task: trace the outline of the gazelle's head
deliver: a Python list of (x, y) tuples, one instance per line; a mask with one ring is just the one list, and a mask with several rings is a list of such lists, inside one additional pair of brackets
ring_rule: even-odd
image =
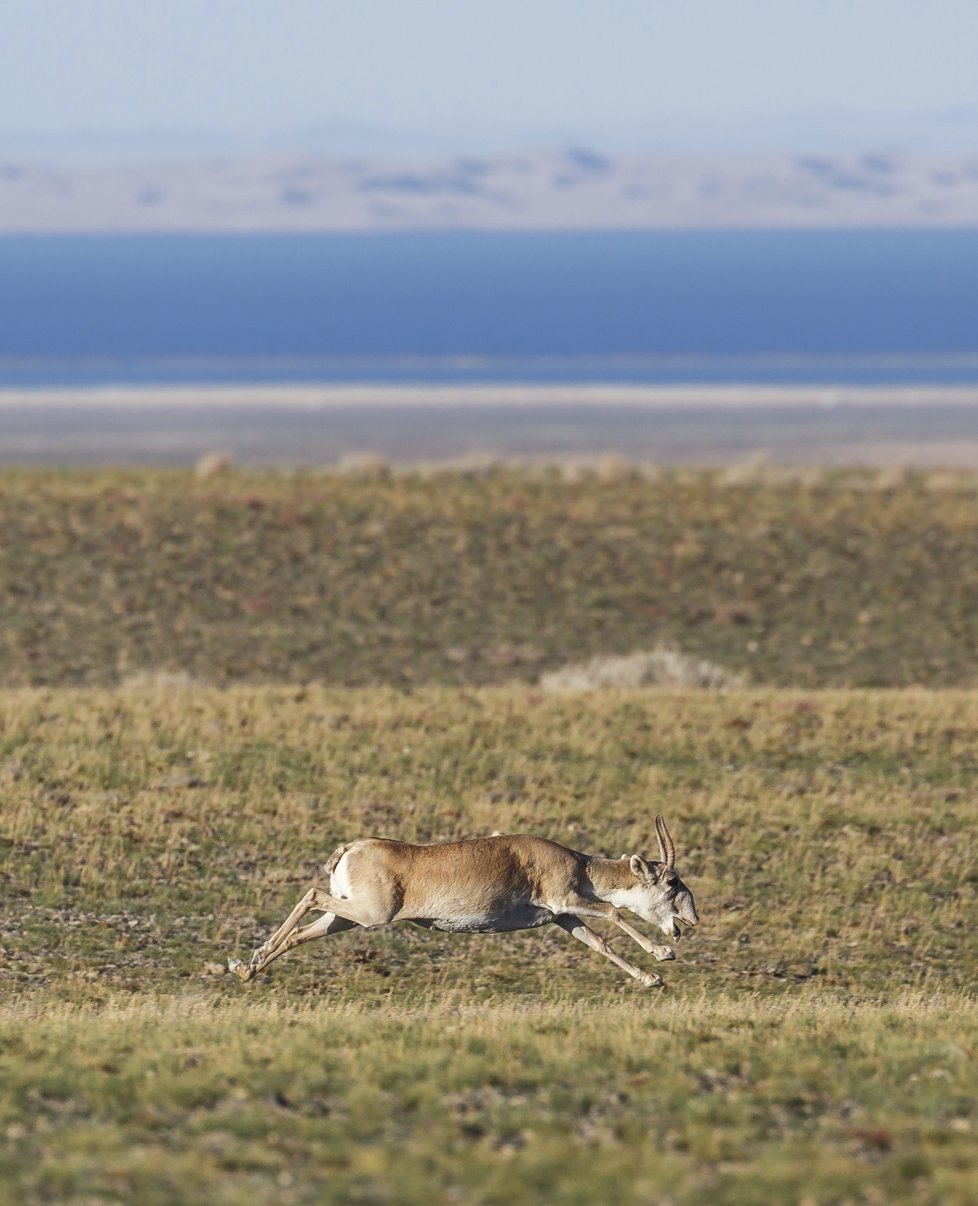
[(691, 927), (697, 925), (699, 920), (693, 895), (675, 871), (675, 848), (662, 816), (656, 815), (655, 824), (659, 844), (660, 862), (647, 860), (640, 855), (627, 856), (630, 870), (636, 882), (619, 893), (620, 899), (615, 901), (649, 922), (659, 926), (664, 933), (674, 940), (681, 938), (680, 922)]

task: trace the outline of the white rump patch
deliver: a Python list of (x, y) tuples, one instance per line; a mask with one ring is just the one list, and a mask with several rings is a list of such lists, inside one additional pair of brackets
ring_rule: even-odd
[(330, 883), (330, 894), (339, 899), (349, 899), (352, 895), (352, 886), (349, 873), (348, 861), (350, 852), (346, 851), (339, 859), (331, 874)]

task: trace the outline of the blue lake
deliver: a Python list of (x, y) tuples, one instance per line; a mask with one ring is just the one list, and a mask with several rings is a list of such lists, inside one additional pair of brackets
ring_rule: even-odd
[(197, 382), (377, 381), (706, 383), (711, 382), (929, 384), (978, 384), (978, 230), (945, 231), (741, 231), (268, 235), (41, 236), (0, 238), (0, 387)]

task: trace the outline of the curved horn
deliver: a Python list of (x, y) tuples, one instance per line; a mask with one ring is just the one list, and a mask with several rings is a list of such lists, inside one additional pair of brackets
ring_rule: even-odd
[(659, 844), (661, 860), (668, 868), (675, 868), (675, 848), (662, 815), (656, 815), (655, 820), (655, 826)]

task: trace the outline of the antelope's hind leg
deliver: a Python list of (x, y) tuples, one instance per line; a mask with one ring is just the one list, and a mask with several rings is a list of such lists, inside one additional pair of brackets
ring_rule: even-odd
[[(357, 923), (338, 916), (334, 913), (327, 912), (310, 924), (293, 930), (273, 948), (266, 951), (258, 962), (251, 965), (246, 969), (249, 974), (243, 977), (247, 979), (263, 970), (273, 961), (290, 950), (310, 940), (342, 932), (357, 927)], [(244, 975), (239, 970), (238, 975)]]
[(611, 961), (645, 987), (662, 987), (664, 982), (661, 977), (644, 971), (617, 954), (601, 936), (587, 926), (578, 916), (571, 914), (561, 914), (554, 917), (554, 922), (571, 935)]
[[(348, 906), (350, 902), (337, 900), (321, 889), (311, 888), (296, 905), (282, 925), (259, 947), (255, 950), (249, 963), (234, 959), (228, 961), (228, 970), (248, 981), (271, 962), (295, 946), (315, 938), (341, 932), (364, 923), (352, 917), (344, 916), (334, 906)], [(310, 912), (321, 911), (324, 915), (302, 929), (297, 929), (301, 920)]]

